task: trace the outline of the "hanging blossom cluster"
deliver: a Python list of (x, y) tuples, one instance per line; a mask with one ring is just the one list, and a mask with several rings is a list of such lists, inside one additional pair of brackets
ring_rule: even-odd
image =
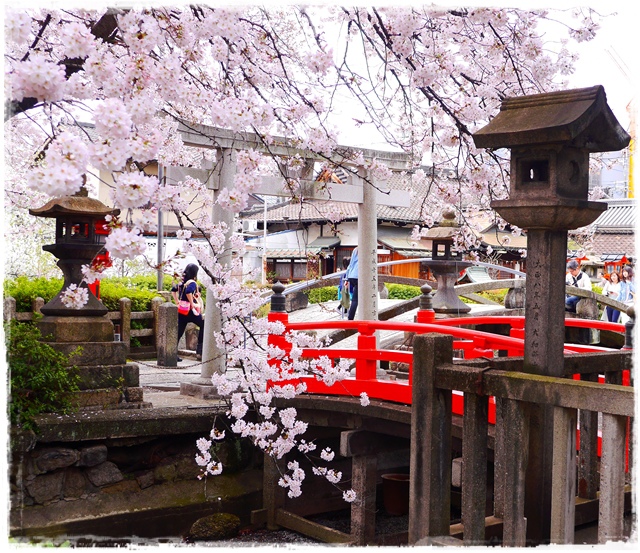
[(81, 309), (88, 301), (88, 289), (84, 287), (80, 287), (75, 284), (71, 284), (62, 292), (61, 299), (62, 303), (67, 307), (73, 309)]
[[(388, 179), (388, 167), (337, 148), (337, 128), (364, 127), (413, 158), (414, 181), (424, 183), (424, 222), (427, 227), (446, 209), (486, 209), (492, 197), (503, 197), (508, 188), (508, 166), (497, 152), (475, 150), (471, 136), (497, 112), (501, 98), (561, 88), (574, 60), (570, 40), (590, 40), (599, 25), (592, 9), (581, 10), (577, 24), (565, 22), (569, 38), (556, 48), (539, 28), (540, 21), (552, 22), (556, 16), (541, 10), (481, 8), (446, 9), (423, 6), (374, 7), (308, 6), (222, 8), (198, 6), (133, 9), (8, 9), (5, 13), (5, 94), (11, 141), (32, 146), (19, 170), (31, 188), (55, 196), (77, 194), (88, 174), (112, 186), (112, 206), (121, 210), (121, 219), (115, 221), (105, 247), (115, 259), (135, 259), (147, 250), (143, 232), (154, 230), (157, 211), (172, 211), (178, 218), (185, 251), (198, 257), (208, 301), (218, 308), (220, 320), (214, 338), (228, 371), (214, 376), (213, 383), (228, 400), (234, 430), (277, 458), (295, 450), (313, 457), (314, 445), (303, 438), (306, 427), (293, 411), (277, 409), (274, 402), (291, 398), (305, 391), (304, 375), (333, 385), (348, 375), (347, 362), (334, 365), (324, 358), (312, 365), (300, 355), (310, 338), (287, 335), (287, 350), (268, 344), (267, 336), (283, 334), (282, 325), (251, 316), (262, 303), (257, 291), (241, 284), (241, 262), (231, 259), (233, 227), (211, 219), (212, 205), (237, 213), (260, 184), (262, 158), (274, 155), (294, 160), (302, 147), (322, 162), (351, 162), (375, 181)], [(155, 165), (206, 168), (213, 164), (217, 174), (227, 174), (219, 149), (249, 136), (252, 146), (237, 150), (234, 180), (213, 195), (204, 178), (187, 177), (178, 182), (158, 181)], [(291, 464), (281, 482), (294, 495), (301, 490), (304, 468)], [(214, 447), (202, 441), (199, 463), (209, 475), (222, 470), (219, 462), (205, 453)], [(313, 472), (340, 486), (342, 477), (319, 458)], [(87, 289), (69, 287), (65, 294), (70, 305), (81, 305)], [(331, 120), (336, 99), (348, 106), (346, 118)], [(224, 140), (209, 135), (201, 124), (218, 127)], [(202, 147), (185, 145), (183, 130)], [(87, 281), (96, 277), (95, 268), (84, 270)], [(356, 500), (353, 490), (345, 490), (345, 501)], [(297, 194), (295, 177), (290, 180), (292, 196)], [(462, 230), (463, 244), (474, 236)]]

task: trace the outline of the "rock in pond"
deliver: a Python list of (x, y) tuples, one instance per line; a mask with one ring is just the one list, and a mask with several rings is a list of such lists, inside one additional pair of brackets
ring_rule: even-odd
[(235, 515), (228, 513), (217, 513), (198, 519), (191, 527), (188, 537), (188, 541), (210, 541), (228, 539), (236, 536), (240, 527), (240, 519)]

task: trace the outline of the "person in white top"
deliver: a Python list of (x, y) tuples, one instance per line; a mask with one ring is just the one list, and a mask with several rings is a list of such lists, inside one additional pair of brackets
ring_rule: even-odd
[[(592, 284), (587, 274), (580, 270), (580, 266), (576, 260), (571, 260), (567, 265), (568, 272), (566, 276), (565, 283), (567, 285), (578, 287), (587, 290), (592, 290)], [(567, 295), (565, 301), (565, 310), (571, 312), (576, 312), (576, 306), (581, 297), (577, 296)]]
[[(602, 291), (602, 294), (612, 299), (618, 299), (620, 294), (621, 286), (620, 275), (616, 272), (612, 272), (609, 276), (609, 281), (607, 281)], [(620, 312), (612, 307), (606, 305), (605, 312), (607, 321), (617, 323), (620, 316)]]

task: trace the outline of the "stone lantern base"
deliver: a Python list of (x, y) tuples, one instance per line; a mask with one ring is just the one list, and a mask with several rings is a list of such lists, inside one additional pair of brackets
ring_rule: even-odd
[(37, 324), (44, 339), (57, 343), (80, 342), (112, 342), (114, 337), (114, 326), (111, 320), (105, 316), (103, 317), (81, 316), (76, 317), (62, 316), (53, 316), (45, 315)]
[(90, 409), (135, 408), (151, 406), (143, 401), (143, 392), (139, 382), (139, 365), (127, 363), (128, 347), (126, 343), (114, 340), (114, 327), (112, 321), (106, 317), (80, 316), (76, 317), (54, 316), (44, 316), (38, 323), (44, 342), (57, 351), (69, 356), (68, 365), (77, 368), (80, 376), (79, 386), (80, 390), (74, 396), (75, 403), (80, 408)]

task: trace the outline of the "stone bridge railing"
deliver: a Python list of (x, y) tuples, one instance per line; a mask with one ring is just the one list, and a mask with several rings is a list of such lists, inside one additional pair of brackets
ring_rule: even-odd
[[(453, 363), (452, 337), (432, 335), (417, 336), (414, 347), (413, 411), (411, 433), (411, 503), (409, 515), (409, 545), (476, 545), (485, 543), (488, 527), (500, 523), (502, 546), (526, 546), (525, 487), (529, 457), (529, 427), (536, 422), (530, 410), (532, 405), (549, 410), (553, 416), (553, 433), (547, 438), (553, 441), (552, 480), (550, 522), (551, 544), (574, 544), (575, 527), (581, 524), (579, 513), (583, 504), (599, 500), (598, 544), (624, 540), (625, 494), (629, 493), (630, 474), (628, 460), (629, 421), (635, 416), (635, 394), (633, 386), (622, 386), (624, 371), (631, 368), (631, 353), (590, 354), (565, 358), (565, 372), (569, 376), (580, 375), (580, 380), (522, 373), (522, 359), (493, 360), (490, 366)], [(454, 534), (449, 517), (451, 501), (452, 469), (451, 461), (452, 391), (463, 391), (465, 400), (462, 435), (463, 447), (461, 470), (463, 536), (458, 540), (450, 539)], [(492, 435), (494, 443), (494, 508), (491, 517), (486, 514), (487, 470), (490, 432), (487, 417), (490, 395), (496, 400), (496, 420)], [(578, 446), (576, 434), (579, 419), (581, 434)], [(599, 383), (598, 374), (605, 372), (605, 382)], [(598, 472), (598, 466), (608, 468)]]
[[(457, 285), (455, 289), (459, 296), (462, 296), (484, 304), (494, 304), (498, 305), (498, 303), (478, 295), (481, 291), (495, 290), (508, 288), (509, 290), (505, 299), (505, 307), (510, 308), (524, 308), (524, 303), (526, 279), (509, 279), (488, 281), (479, 283)], [(591, 291), (572, 286), (566, 286), (566, 293), (584, 298), (578, 304), (578, 314), (582, 313), (589, 303), (597, 302), (602, 306), (609, 306), (622, 312), (626, 312), (630, 306), (622, 302), (617, 301), (601, 294)], [(583, 300), (593, 300), (593, 302), (583, 302)], [(597, 311), (595, 316), (589, 318), (597, 318)]]

